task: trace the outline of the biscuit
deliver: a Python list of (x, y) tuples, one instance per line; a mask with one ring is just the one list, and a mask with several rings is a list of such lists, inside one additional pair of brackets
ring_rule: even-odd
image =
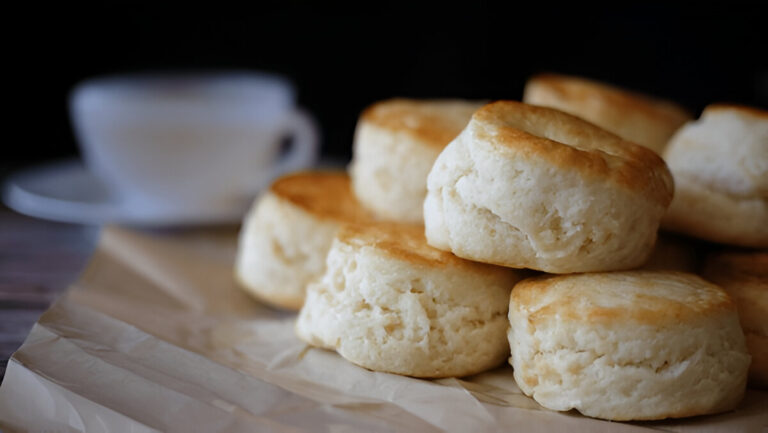
[(471, 375), (498, 365), (509, 355), (509, 347), (505, 338), (507, 303), (511, 288), (519, 279), (517, 271), (463, 260), (449, 253), (432, 248), (425, 243), (422, 226), (383, 224), (374, 226), (344, 226), (338, 233), (329, 252), (324, 277), (309, 285), (306, 302), (299, 315), (295, 330), (299, 338), (312, 345), (335, 350), (343, 357), (355, 364), (373, 370), (427, 378)]
[(508, 335), (515, 380), (523, 392), (547, 408), (560, 411), (575, 409), (588, 416), (612, 420), (651, 420), (692, 416), (726, 411), (737, 405), (744, 393), (750, 359), (739, 324), (735, 305), (724, 290), (692, 274), (655, 271), (630, 271), (533, 278), (518, 283), (511, 293), (509, 317), (511, 325)]
[(374, 104), (362, 113), (355, 134), (353, 156), (350, 171), (354, 191), (359, 201), (380, 219), (408, 223), (423, 223), (422, 209), (426, 190), (426, 177), (439, 153), (465, 127), (474, 111), (481, 107), (483, 103), (458, 100), (425, 100), (391, 99)]
[(629, 141), (645, 146), (660, 154), (675, 131), (692, 117), (685, 109), (676, 104), (594, 81), (576, 77), (552, 74), (542, 74), (532, 77), (526, 84), (523, 101), (530, 104), (554, 108), (582, 118)]
[(348, 176), (340, 172), (304, 172), (285, 176), (275, 181), (271, 186), (254, 204), (245, 219), (240, 235), (235, 270), (236, 277), (244, 289), (258, 299), (276, 307), (297, 310), (303, 305), (306, 284), (323, 273), (325, 258), (334, 235), (342, 223), (366, 221), (371, 218), (357, 202), (352, 193)]
[(704, 111), (700, 119), (685, 125), (671, 140), (665, 154), (665, 158), (674, 177), (676, 188), (675, 197), (661, 224), (667, 229), (711, 241), (742, 246), (763, 248), (768, 247), (768, 111), (732, 105), (710, 105)]
[(670, 173), (660, 157), (644, 147), (630, 143), (574, 116), (552, 109), (508, 101), (499, 101), (485, 106), (476, 112), (466, 129), (440, 153), (428, 177), (428, 193), (424, 205), (426, 236), (430, 245), (471, 260), (519, 268), (525, 267), (552, 273), (564, 273), (626, 269), (642, 265), (653, 248), (659, 223), (672, 197), (673, 185)]
[(732, 251), (713, 254), (708, 257), (704, 267), (703, 276), (726, 290), (735, 302), (737, 306), (741, 325), (745, 334), (747, 347), (752, 357), (749, 374), (749, 386), (757, 388), (768, 388), (768, 319), (768, 251), (752, 252), (740, 252)]

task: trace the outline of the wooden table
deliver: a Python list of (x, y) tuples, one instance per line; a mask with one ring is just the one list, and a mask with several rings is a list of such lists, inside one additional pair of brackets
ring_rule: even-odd
[(52, 222), (24, 216), (0, 205), (0, 383), (3, 378), (8, 360), (14, 351), (19, 347), (38, 318), (65, 289), (74, 281), (85, 266), (96, 245), (100, 227)]

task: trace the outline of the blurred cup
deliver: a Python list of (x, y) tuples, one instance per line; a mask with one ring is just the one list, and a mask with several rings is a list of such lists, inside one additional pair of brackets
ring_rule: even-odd
[[(258, 192), (276, 176), (311, 166), (317, 158), (318, 132), (310, 115), (295, 106), (295, 91), (287, 80), (277, 75), (253, 72), (135, 74), (92, 79), (77, 86), (71, 94), (70, 107), (73, 124), (86, 164), (122, 201), (127, 212), (134, 212), (143, 219), (188, 220), (221, 220), (242, 215)], [(287, 150), (282, 147), (288, 138), (291, 145)]]

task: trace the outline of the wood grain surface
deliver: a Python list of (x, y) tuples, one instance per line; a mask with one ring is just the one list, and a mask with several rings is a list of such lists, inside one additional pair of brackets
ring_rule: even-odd
[(0, 383), (4, 375), (8, 360), (22, 343), (38, 318), (77, 277), (85, 266), (97, 242), (99, 227), (60, 223), (27, 217), (0, 205)]

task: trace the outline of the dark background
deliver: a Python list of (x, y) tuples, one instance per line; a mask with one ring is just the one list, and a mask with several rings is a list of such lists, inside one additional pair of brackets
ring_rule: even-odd
[(548, 71), (586, 76), (678, 101), (696, 114), (707, 104), (716, 101), (729, 101), (764, 107), (768, 106), (768, 81), (766, 19), (758, 3), (729, 2), (726, 8), (694, 3), (674, 6), (658, 4), (616, 5), (608, 7), (562, 6), (547, 3), (503, 6), (477, 1), (453, 9), (441, 4), (388, 3), (352, 8), (310, 2), (250, 3), (242, 8), (209, 2), (204, 7), (188, 4), (156, 6), (119, 2), (104, 6), (51, 10), (34, 4), (23, 11), (5, 13), (7, 93), (13, 114), (5, 128), (4, 151), (0, 175), (42, 161), (78, 155), (67, 115), (67, 94), (78, 81), (103, 74), (160, 69), (236, 68), (272, 70), (289, 76), (298, 87), (300, 103), (316, 115), (323, 130), (323, 153), (348, 158), (355, 123), (360, 110), (376, 100), (393, 96), (520, 99), (526, 78), (537, 72)]

